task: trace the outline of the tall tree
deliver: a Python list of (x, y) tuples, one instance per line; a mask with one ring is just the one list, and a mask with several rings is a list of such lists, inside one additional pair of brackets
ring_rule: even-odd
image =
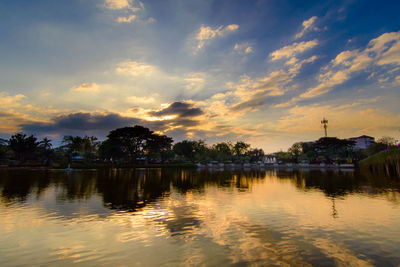
[(187, 159), (191, 161), (195, 161), (195, 141), (188, 140), (184, 140), (182, 141), (177, 143), (173, 146), (173, 150), (175, 153), (176, 154)]
[(233, 155), (233, 147), (231, 143), (222, 142), (214, 145), (212, 148), (216, 153), (216, 159), (221, 161), (231, 160), (231, 159)]
[(83, 145), (83, 138), (79, 136), (74, 136), (68, 135), (63, 137), (63, 141), (62, 142), (67, 149), (71, 152), (78, 152), (82, 151)]
[(265, 154), (263, 150), (255, 148), (256, 149), (251, 149), (246, 153), (250, 159), (250, 162), (255, 162), (262, 161), (264, 157)]
[(149, 152), (155, 153), (159, 153), (163, 151), (170, 150), (173, 142), (173, 139), (165, 135), (151, 134), (148, 138), (146, 144), (146, 150)]
[(2, 161), (6, 159), (7, 158), (8, 146), (8, 141), (4, 139), (0, 138), (0, 161)]
[(171, 150), (172, 142), (173, 144), (173, 139), (169, 137), (168, 136), (155, 134), (153, 133), (154, 134), (150, 135), (146, 143), (146, 148), (147, 158), (153, 160), (160, 160), (164, 162), (166, 160), (173, 158), (174, 154)]
[(248, 144), (242, 141), (237, 141), (233, 147), (234, 152), (237, 159), (241, 159), (248, 150), (250, 148), (250, 144)]
[(152, 131), (145, 127), (137, 125), (133, 127), (129, 127), (119, 128), (114, 130), (110, 132), (108, 136), (107, 135), (108, 144), (113, 144), (113, 146), (117, 146), (126, 159), (133, 161), (138, 157), (142, 156), (146, 148), (147, 144), (153, 133)]
[(46, 161), (46, 165), (50, 165), (50, 163), (54, 155), (54, 152), (52, 148), (51, 140), (46, 137), (39, 142), (39, 148), (40, 156)]
[(39, 142), (37, 142), (37, 138), (32, 135), (28, 136), (26, 134), (22, 133), (18, 133), (10, 137), (9, 144), (9, 148), (13, 151), (16, 158), (17, 159), (22, 163), (29, 159), (33, 158), (34, 154), (37, 150), (39, 145)]
[(193, 162), (197, 160), (206, 160), (208, 156), (208, 149), (204, 141), (202, 140), (195, 141), (193, 140), (186, 140), (179, 142), (174, 145), (173, 149), (175, 153), (176, 154), (185, 158)]
[(125, 155), (121, 148), (119, 140), (111, 139), (107, 139), (101, 143), (99, 147), (99, 153), (101, 158), (106, 160), (109, 161), (113, 161), (123, 159)]
[(297, 163), (298, 161), (299, 156), (302, 154), (303, 150), (303, 143), (301, 142), (296, 142), (288, 149), (288, 153), (290, 153), (292, 157), (292, 160)]

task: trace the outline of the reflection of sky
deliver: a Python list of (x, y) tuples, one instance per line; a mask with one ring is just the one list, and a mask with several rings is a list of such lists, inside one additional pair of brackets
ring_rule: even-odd
[(305, 265), (322, 263), (363, 266), (376, 263), (392, 263), (399, 260), (398, 252), (400, 208), (397, 201), (387, 201), (399, 196), (399, 192), (391, 192), (391, 196), (377, 194), (355, 193), (333, 199), (337, 216), (332, 216), (333, 200), (317, 189), (304, 190), (292, 179), (277, 178), (272, 172), (263, 179), (253, 180), (247, 176), (248, 191), (237, 188), (235, 177), (230, 181), (233, 186), (219, 187), (215, 184), (206, 184), (203, 191), (191, 190), (184, 192), (173, 187), (168, 195), (151, 202), (134, 212), (111, 210), (104, 207), (98, 194), (93, 194), (86, 198), (60, 198), (56, 195), (63, 191), (52, 184), (37, 198), (29, 196), (25, 202), (13, 204), (2, 202), (0, 206), (0, 266), (28, 263), (39, 265), (54, 262), (67, 265), (74, 263), (86, 264), (140, 264), (148, 266), (159, 265), (195, 264), (218, 265), (254, 263), (259, 264), (290, 264)]
[(242, 139), (269, 152), (286, 148), (295, 141), (316, 139), (324, 133), (319, 123), (323, 116), (328, 118), (330, 135), (344, 138), (366, 134), (378, 137), (385, 135), (398, 136), (399, 112), (400, 59), (399, 55), (400, 39), (398, 13), (399, 1), (285, 1), (174, 1), (103, 0), (71, 1), (56, 4), (50, 0), (35, 3), (27, 0), (1, 2), (0, 33), (4, 37), (0, 46), (0, 135), (6, 136), (20, 130), (57, 139), (63, 134), (96, 135), (103, 139), (110, 129), (139, 123), (165, 133), (177, 140), (185, 138), (201, 138), (211, 142)]

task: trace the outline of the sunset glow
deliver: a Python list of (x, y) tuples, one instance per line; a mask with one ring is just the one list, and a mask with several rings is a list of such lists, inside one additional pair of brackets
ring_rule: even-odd
[(295, 3), (276, 1), (153, 1), (123, 0), (51, 1), (1, 1), (0, 33), (3, 37), (0, 47), (0, 135), (5, 138), (20, 131), (39, 136), (50, 136), (55, 142), (65, 135), (96, 135), (102, 141), (111, 129), (138, 124), (165, 134), (177, 141), (185, 139), (204, 139), (208, 143), (243, 140), (268, 152), (287, 149), (293, 142), (314, 140), (324, 135), (320, 120), (324, 117), (329, 118), (329, 136), (347, 138), (362, 135), (400, 137), (400, 21), (398, 17), (400, 1), (302, 1)]

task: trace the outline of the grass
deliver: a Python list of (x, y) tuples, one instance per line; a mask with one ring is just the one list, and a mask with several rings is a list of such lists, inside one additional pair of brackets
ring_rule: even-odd
[(364, 169), (368, 169), (374, 172), (382, 172), (389, 176), (395, 176), (400, 177), (400, 148), (392, 148), (392, 149), (378, 153), (367, 158), (359, 162), (360, 168)]

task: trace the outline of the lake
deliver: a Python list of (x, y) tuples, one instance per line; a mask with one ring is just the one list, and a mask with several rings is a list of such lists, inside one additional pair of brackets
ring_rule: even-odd
[(235, 171), (168, 169), (75, 170), (68, 173), (62, 170), (2, 170), (0, 172), (0, 266), (128, 266), (180, 266), (185, 265), (222, 266), (270, 265), (327, 266), (349, 265), (358, 266), (378, 265), (383, 266), (398, 266), (400, 262), (400, 183), (398, 179), (381, 177), (350, 170), (292, 170), (288, 169)]

